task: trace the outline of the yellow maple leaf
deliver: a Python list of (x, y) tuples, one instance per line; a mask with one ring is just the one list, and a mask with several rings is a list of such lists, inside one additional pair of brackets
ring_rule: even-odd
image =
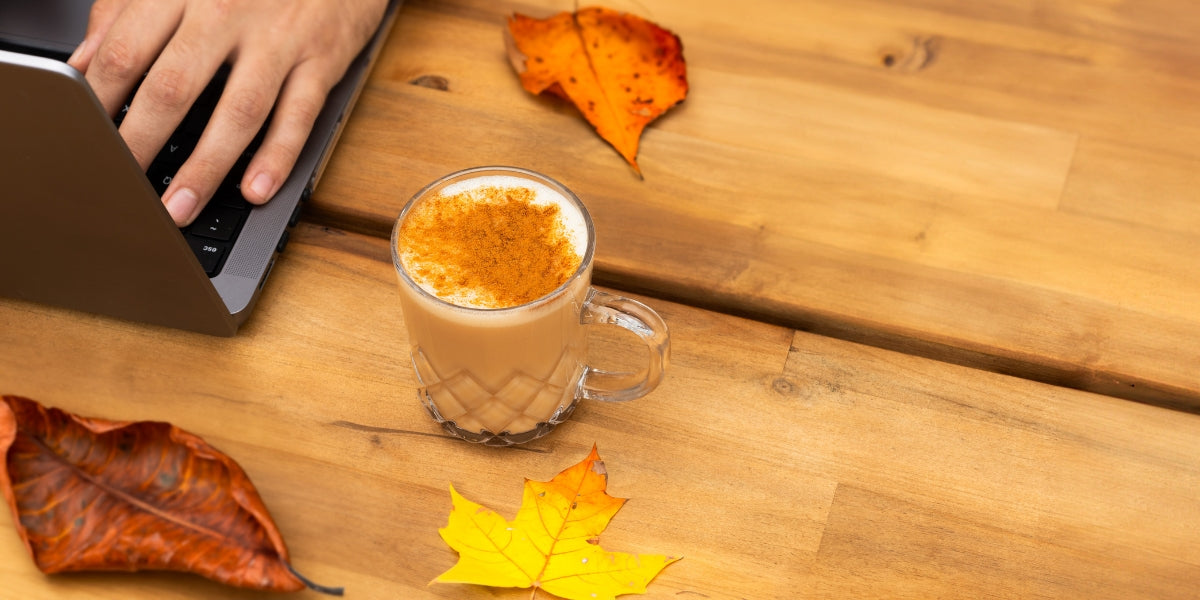
[(606, 494), (607, 472), (594, 446), (588, 458), (560, 473), (547, 483), (525, 479), (523, 501), (515, 520), (510, 523), (493, 511), (463, 497), (451, 485), (452, 509), (447, 526), (439, 530), (440, 535), (459, 555), (459, 562), (435, 579), (434, 583), (462, 583), (492, 586), (540, 589), (568, 600), (612, 600), (623, 594), (644, 593), (649, 582), (667, 565), (679, 559), (674, 557), (608, 552), (599, 547), (597, 538), (626, 500)]

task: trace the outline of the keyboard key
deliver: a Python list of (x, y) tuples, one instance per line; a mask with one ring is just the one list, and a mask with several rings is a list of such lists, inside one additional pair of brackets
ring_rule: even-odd
[[(132, 102), (137, 90), (141, 86), (141, 81), (140, 81), (131, 93), (128, 96), (123, 103), (121, 108), (113, 118), (114, 124), (119, 128), (127, 114), (131, 106)], [(140, 79), (144, 80), (144, 76)]]
[(243, 158), (238, 160), (224, 179), (214, 194), (214, 201), (222, 205), (243, 210), (249, 210), (252, 205), (246, 201), (240, 187), (249, 159)]
[(236, 209), (210, 203), (190, 226), (189, 233), (203, 237), (216, 240), (227, 241), (231, 239), (241, 222), (242, 212)]
[(183, 164), (194, 149), (199, 137), (182, 131), (174, 133), (171, 137), (160, 151), (154, 162), (178, 166)]
[(235, 189), (232, 191), (228, 188), (218, 191), (217, 195), (215, 195), (212, 202), (215, 204), (233, 209), (243, 213), (250, 211), (254, 206), (243, 198), (240, 192)]
[(195, 136), (200, 136), (205, 128), (220, 97), (229, 73), (229, 66), (222, 66), (210, 82), (197, 98), (189, 112), (185, 117), (180, 127), (181, 130)]
[(161, 197), (171, 182), (178, 168), (178, 165), (152, 163), (147, 173), (147, 177), (158, 195)]
[(198, 138), (203, 132), (207, 124), (213, 110), (213, 106), (205, 105), (198, 103), (193, 106), (191, 111), (184, 118), (177, 131), (185, 133)]
[(119, 127), (123, 121), (129, 110), (132, 99), (130, 99), (123, 103), (122, 107), (113, 118), (114, 124)]
[(189, 244), (199, 260), (201, 265), (209, 276), (215, 276), (222, 260), (229, 247), (227, 243), (199, 237), (191, 235), (187, 235), (187, 239)]

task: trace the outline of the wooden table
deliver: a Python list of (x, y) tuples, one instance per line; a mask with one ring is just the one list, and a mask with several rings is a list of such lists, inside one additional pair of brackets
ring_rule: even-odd
[[(571, 4), (538, 0), (515, 4), (482, 0), (409, 0), (314, 201), (315, 213), (350, 230), (384, 235), (405, 199), (425, 183), (452, 170), (483, 164), (514, 164), (545, 172), (573, 188), (593, 210), (599, 234), (597, 277), (606, 284), (845, 339), (1105, 394), (1200, 411), (1200, 74), (1200, 13), (1186, 0), (1116, 3), (1097, 0), (979, 3), (938, 0), (756, 0), (749, 2), (626, 0), (606, 4), (647, 16), (681, 35), (689, 67), (690, 97), (645, 132), (640, 157), (642, 182), (568, 105), (526, 94), (509, 66), (501, 39), (505, 16), (515, 10), (543, 17)], [(442, 77), (448, 91), (409, 84), (424, 76)]]
[[(1197, 124), (1189, 112), (1196, 85), (1184, 70), (1200, 52), (1183, 42), (1196, 20), (1184, 4), (1140, 3), (1135, 10), (1105, 3), (1042, 3), (1035, 12), (931, 2), (739, 3), (672, 3), (642, 0), (634, 7), (682, 35), (692, 64), (693, 97), (646, 133), (641, 160), (647, 178), (641, 182), (568, 110), (522, 93), (504, 60), (499, 25), (507, 11), (548, 12), (548, 4), (410, 0), (301, 226), (269, 279), (260, 304), (237, 338), (212, 338), (0, 299), (0, 389), (89, 416), (171, 422), (208, 440), (244, 466), (278, 523), (298, 569), (317, 582), (347, 587), (347, 598), (529, 598), (528, 591), (427, 584), (456, 561), (437, 533), (450, 512), (449, 486), (511, 518), (520, 502), (522, 478), (547, 479), (599, 446), (615, 496), (631, 498), (601, 538), (607, 550), (683, 555), (651, 584), (647, 598), (771, 599), (816, 597), (1197, 598), (1200, 567), (1200, 415), (1044, 383), (1050, 381), (1188, 408), (1197, 399), (1196, 233)], [(585, 404), (552, 435), (517, 449), (483, 448), (443, 436), (418, 404), (385, 233), (404, 200), (424, 183), (451, 170), (484, 163), (518, 164), (548, 173), (580, 192), (598, 222), (600, 282), (642, 295), (672, 327), (673, 361), (663, 385), (649, 397), (624, 405)], [(40, 575), (0, 510), (0, 600), (268, 598), (181, 574)], [(595, 354), (633, 361), (626, 337), (597, 334)], [(448, 92), (407, 84), (426, 73), (447, 78)]]
[[(1195, 598), (1200, 577), (1200, 416), (999, 375), (652, 299), (672, 329), (674, 361), (663, 385), (650, 396), (626, 405), (586, 404), (552, 435), (518, 449), (493, 449), (443, 437), (416, 400), (386, 240), (303, 224), (276, 268), (259, 308), (237, 338), (223, 339), (136, 325), (9, 301), (0, 306), (0, 378), (5, 388), (75, 412), (112, 418), (168, 420), (199, 435), (239, 461), (254, 481), (282, 531), (299, 570), (320, 583), (347, 586), (347, 598), (529, 598), (528, 592), (427, 584), (456, 560), (438, 535), (450, 511), (449, 486), (511, 518), (520, 502), (522, 478), (548, 479), (598, 445), (615, 496), (631, 498), (600, 539), (606, 549), (683, 555), (652, 583), (647, 598), (986, 597)], [(0, 597), (29, 600), (276, 597), (231, 591), (197, 577), (168, 574), (43, 576), (35, 569), (4, 511), (0, 515)], [(624, 338), (598, 337), (596, 353), (623, 359)]]

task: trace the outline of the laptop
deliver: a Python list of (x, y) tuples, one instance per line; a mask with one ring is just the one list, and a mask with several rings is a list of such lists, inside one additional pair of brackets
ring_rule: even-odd
[[(176, 228), (159, 197), (208, 117), (200, 101), (146, 173), (140, 168), (117, 131), (119, 121), (109, 117), (80, 73), (64, 62), (84, 37), (91, 0), (0, 0), (0, 296), (214, 335), (233, 336), (250, 313), (300, 211), (319, 180), (331, 150), (394, 20), (401, 0), (391, 0), (380, 27), (331, 93), (291, 174), (270, 202), (256, 207), (242, 200), (237, 184), (248, 159), (246, 154), (201, 215), (187, 229)], [(222, 83), (219, 75), (201, 97), (216, 102)]]

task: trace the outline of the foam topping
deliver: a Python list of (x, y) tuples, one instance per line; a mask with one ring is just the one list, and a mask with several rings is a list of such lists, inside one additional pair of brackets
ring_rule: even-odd
[(472, 308), (496, 309), (517, 306), (536, 300), (552, 292), (568, 280), (579, 267), (588, 241), (586, 222), (579, 210), (559, 193), (541, 183), (517, 177), (500, 175), (474, 178), (451, 184), (435, 196), (427, 197), (411, 208), (401, 226), (398, 238), (398, 253), (405, 271), (424, 291), (455, 305)]

